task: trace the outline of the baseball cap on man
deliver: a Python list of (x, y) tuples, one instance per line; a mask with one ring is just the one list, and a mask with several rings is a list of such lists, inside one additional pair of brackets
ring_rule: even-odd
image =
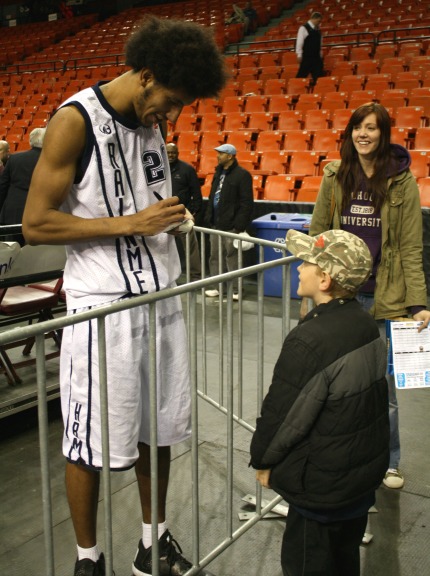
[(295, 230), (288, 230), (286, 237), (286, 246), (291, 253), (306, 262), (317, 265), (342, 287), (351, 291), (355, 291), (369, 278), (372, 268), (372, 257), (366, 243), (358, 237), (344, 230), (335, 229), (327, 231), (313, 237)]
[(214, 148), (216, 151), (228, 154), (235, 155), (237, 154), (237, 150), (236, 149), (233, 145), (229, 144), (222, 144), (221, 146)]

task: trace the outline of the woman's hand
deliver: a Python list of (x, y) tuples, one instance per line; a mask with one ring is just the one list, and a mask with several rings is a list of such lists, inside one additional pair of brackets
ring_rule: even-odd
[(418, 332), (420, 332), (428, 326), (430, 322), (430, 311), (428, 310), (421, 310), (421, 311), (414, 315), (413, 314), (413, 319), (416, 321), (421, 321), (422, 323), (418, 328)]

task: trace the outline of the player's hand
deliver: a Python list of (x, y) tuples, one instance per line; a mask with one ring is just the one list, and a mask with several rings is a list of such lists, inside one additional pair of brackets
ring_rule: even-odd
[(422, 323), (418, 328), (418, 332), (420, 332), (428, 326), (430, 322), (430, 311), (428, 310), (421, 310), (421, 311), (414, 315), (413, 314), (413, 319), (416, 321), (421, 321)]
[(262, 487), (269, 488), (270, 488), (270, 481), (271, 469), (266, 469), (268, 470), (257, 470), (256, 473), (256, 480), (260, 483)]
[(184, 220), (179, 226), (176, 226), (170, 230), (167, 230), (167, 234), (168, 233), (175, 236), (181, 236), (191, 231), (193, 227), (194, 223), (194, 216), (190, 213), (188, 209), (185, 209), (185, 213)]
[(134, 220), (132, 224), (133, 228), (132, 235), (152, 236), (163, 232), (170, 227), (174, 227), (179, 225), (184, 221), (186, 210), (184, 205), (179, 203), (178, 197), (171, 197), (160, 201), (139, 212), (131, 217)]

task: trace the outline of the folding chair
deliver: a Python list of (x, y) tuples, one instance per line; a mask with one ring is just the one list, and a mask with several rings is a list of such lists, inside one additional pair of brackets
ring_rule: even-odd
[(307, 93), (305, 94), (300, 94), (296, 103), (294, 109), (304, 111), (319, 109), (321, 104), (322, 96), (318, 94), (314, 93), (309, 94)]
[[(60, 292), (62, 285), (62, 273), (66, 259), (66, 254), (64, 246), (33, 246), (27, 245), (21, 248), (17, 242), (0, 242), (0, 325), (9, 326), (24, 322), (42, 321), (53, 318), (54, 309), (58, 306)], [(7, 353), (8, 349), (24, 346), (23, 352), (25, 356), (29, 354), (35, 339), (24, 339), (0, 346), (0, 364), (9, 382), (13, 384), (22, 382), (15, 369), (34, 363), (34, 358), (29, 358), (14, 363)], [(53, 279), (58, 280), (51, 291), (28, 286), (28, 284), (48, 281)], [(61, 339), (61, 333), (53, 332), (49, 334), (54, 340), (58, 349), (53, 353), (45, 354), (46, 359), (58, 356)]]
[(260, 163), (259, 170), (269, 175), (272, 174), (284, 174), (287, 172), (288, 156), (288, 152), (281, 150), (266, 150), (261, 153), (260, 158)]
[(225, 137), (224, 133), (216, 131), (205, 131), (201, 132), (201, 136), (199, 148), (200, 152), (207, 149), (213, 149), (219, 146), (225, 142)]

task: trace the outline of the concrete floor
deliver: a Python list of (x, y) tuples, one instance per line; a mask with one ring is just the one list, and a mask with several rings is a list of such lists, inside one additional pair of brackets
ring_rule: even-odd
[[(430, 473), (427, 437), (429, 431), (430, 394), (428, 390), (408, 390), (399, 393), (402, 452), (402, 470), (407, 481), (402, 491), (391, 491), (383, 487), (378, 490), (376, 512), (369, 515), (368, 531), (374, 535), (371, 543), (362, 547), (362, 576), (414, 576), (430, 574), (430, 555), (427, 548), (430, 538)], [(46, 575), (43, 531), (38, 434), (34, 407), (0, 420), (0, 576), (42, 576)], [(226, 537), (226, 417), (204, 401), (199, 399), (200, 549), (201, 558)], [(262, 520), (213, 561), (207, 568), (217, 576), (282, 576), (279, 560), (284, 521), (280, 518)], [(72, 576), (75, 557), (74, 537), (64, 490), (64, 460), (61, 454), (62, 423), (59, 414), (58, 400), (50, 400), (50, 418), (49, 437), (56, 576)], [(112, 474), (114, 566), (116, 576), (131, 576), (131, 564), (140, 535), (140, 519), (137, 489), (133, 471)], [(174, 448), (168, 506), (168, 521), (175, 538), (179, 541), (186, 556), (191, 557), (191, 448), (188, 442)], [(244, 305), (244, 418), (251, 422), (255, 421), (256, 375), (255, 328), (256, 324), (255, 285), (246, 285)], [(254, 472), (248, 468), (249, 432), (235, 424), (234, 429), (233, 531), (242, 526), (237, 513), (248, 509), (242, 498), (247, 494), (255, 494)], [(272, 370), (280, 349), (280, 299), (265, 298), (265, 380), (269, 385)], [(216, 397), (219, 392), (217, 375), (219, 371), (217, 318), (219, 305), (211, 300), (207, 305), (208, 327), (207, 345), (208, 393)], [(34, 385), (34, 370), (27, 368), (20, 371), (24, 381), (20, 390), (14, 389), (13, 394), (27, 394)], [(50, 381), (55, 388), (58, 359), (50, 362)], [(4, 402), (8, 392), (1, 375), (0, 400)], [(100, 505), (100, 542), (103, 548), (103, 509)], [(293, 302), (292, 317), (297, 318), (297, 302)], [(273, 498), (272, 491), (264, 491), (263, 498)]]

